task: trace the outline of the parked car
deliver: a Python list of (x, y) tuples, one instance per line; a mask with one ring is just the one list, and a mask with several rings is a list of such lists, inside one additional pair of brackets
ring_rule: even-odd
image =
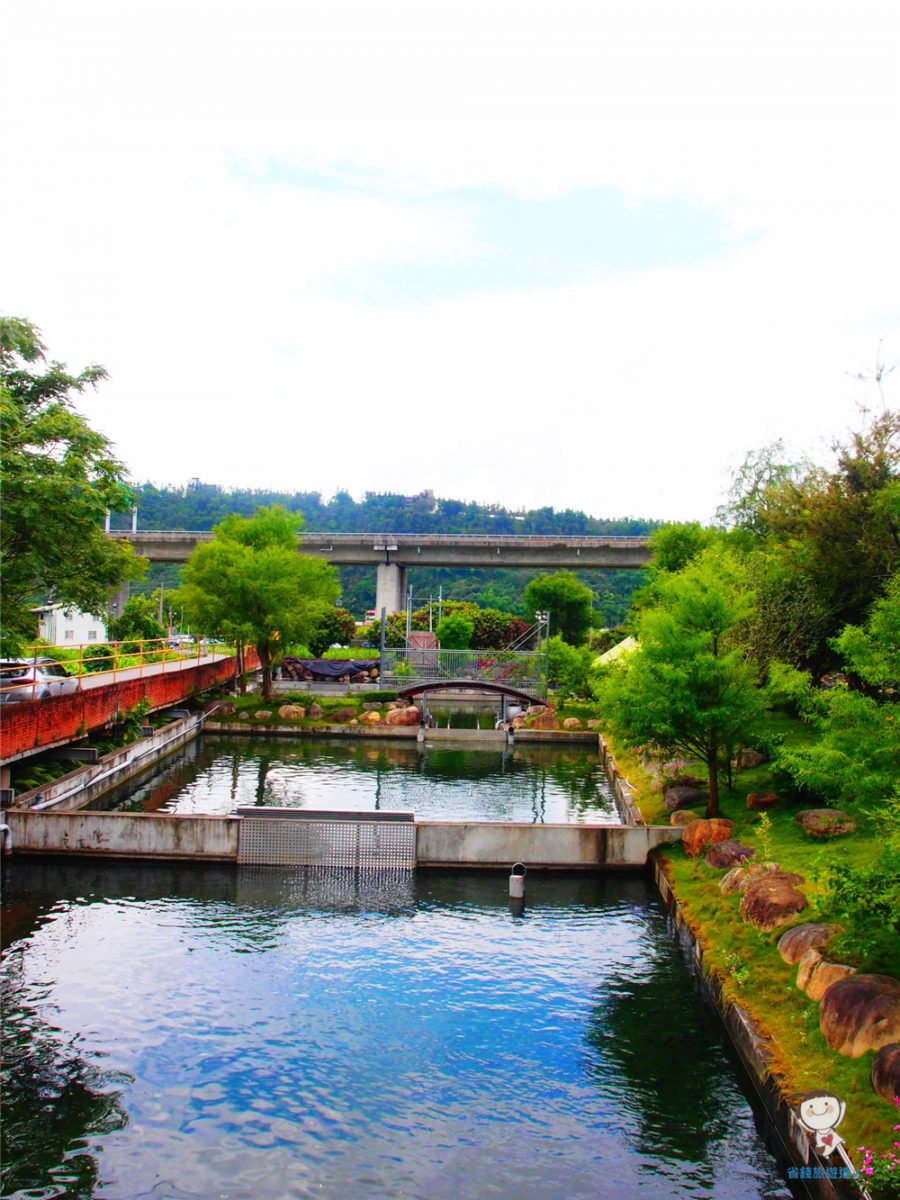
[(70, 675), (63, 665), (50, 658), (40, 656), (36, 659), (11, 659), (0, 662), (0, 705), (76, 692), (78, 688), (78, 680)]

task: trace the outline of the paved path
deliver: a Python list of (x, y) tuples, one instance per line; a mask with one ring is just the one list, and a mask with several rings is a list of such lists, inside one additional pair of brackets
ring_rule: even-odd
[(137, 667), (93, 673), (82, 676), (81, 683), (82, 690), (104, 686), (114, 683), (166, 673), (170, 673), (219, 661), (234, 656), (221, 654), (213, 655), (206, 655), (175, 659), (160, 663), (150, 663)]

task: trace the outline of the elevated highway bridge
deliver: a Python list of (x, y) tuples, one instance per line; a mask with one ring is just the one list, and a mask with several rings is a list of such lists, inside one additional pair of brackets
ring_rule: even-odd
[[(405, 605), (407, 570), (414, 567), (515, 568), (536, 570), (635, 569), (648, 565), (650, 554), (646, 536), (554, 535), (507, 535), (350, 533), (346, 534), (306, 533), (297, 541), (300, 552), (319, 557), (335, 565), (368, 565), (377, 568), (376, 611), (399, 612)], [(108, 536), (130, 542), (139, 554), (155, 562), (185, 562), (198, 544), (212, 539), (210, 531), (112, 531)]]

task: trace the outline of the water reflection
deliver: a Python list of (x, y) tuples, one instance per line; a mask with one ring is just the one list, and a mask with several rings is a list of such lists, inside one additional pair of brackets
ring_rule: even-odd
[(136, 811), (225, 814), (242, 805), (352, 809), (400, 809), (414, 812), (422, 819), (458, 819), (503, 821), (612, 823), (618, 821), (615, 802), (597, 755), (580, 747), (516, 747), (514, 751), (498, 746), (476, 750), (443, 744), (423, 747), (405, 743), (297, 739), (253, 740), (206, 736), (150, 771), (146, 776), (97, 801), (92, 807)]
[(381, 892), (349, 873), (209, 870), (156, 866), (15, 863), (7, 873), (6, 903), (19, 914), (18, 932), (2, 969), (6, 1013), (7, 1131), (12, 1152), (7, 1195), (141, 1197), (322, 1198), (403, 1196), (424, 1200), (493, 1196), (584, 1200), (625, 1195), (742, 1198), (787, 1195), (753, 1128), (752, 1114), (702, 1013), (662, 912), (642, 878), (529, 877), (527, 909), (520, 920), (509, 915), (504, 874), (423, 873), (382, 880)]

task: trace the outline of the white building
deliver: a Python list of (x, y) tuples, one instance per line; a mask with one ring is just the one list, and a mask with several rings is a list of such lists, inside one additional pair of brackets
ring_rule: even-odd
[(54, 604), (33, 609), (39, 619), (38, 637), (52, 644), (61, 646), (95, 642), (105, 642), (107, 638), (107, 628), (104, 620), (71, 607), (60, 604)]

